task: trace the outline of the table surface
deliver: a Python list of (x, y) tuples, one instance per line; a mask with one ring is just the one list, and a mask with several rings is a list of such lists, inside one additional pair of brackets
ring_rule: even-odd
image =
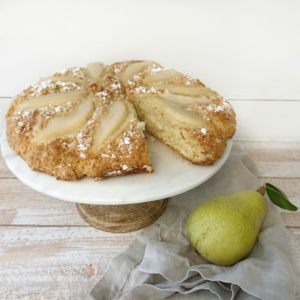
[[(80, 218), (73, 203), (54, 199), (36, 192), (25, 186), (8, 170), (0, 155), (0, 294), (2, 299), (89, 299), (88, 294), (96, 282), (100, 279), (112, 258), (119, 254), (134, 238), (137, 232), (118, 234), (114, 234), (100, 231), (90, 227)], [(280, 142), (244, 141), (238, 142), (255, 162), (261, 179), (266, 182), (270, 182), (282, 188), (293, 202), (300, 207), (300, 141), (286, 142)], [(290, 212), (282, 211), (281, 214), (288, 230), (297, 261), (300, 267), (300, 212)], [(6, 106), (1, 100), (0, 107), (3, 111)]]

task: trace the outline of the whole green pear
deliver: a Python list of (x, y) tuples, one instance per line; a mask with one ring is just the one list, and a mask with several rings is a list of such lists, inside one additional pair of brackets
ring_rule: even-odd
[(190, 241), (193, 246), (199, 253), (202, 257), (211, 262), (218, 265), (231, 265), (246, 257), (251, 251), (256, 241), (267, 210), (265, 199), (260, 193), (250, 190), (244, 190), (236, 193), (219, 197), (205, 201), (198, 206), (190, 215), (187, 222), (187, 234)]

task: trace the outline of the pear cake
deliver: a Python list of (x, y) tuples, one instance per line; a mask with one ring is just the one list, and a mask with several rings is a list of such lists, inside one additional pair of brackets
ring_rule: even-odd
[(12, 149), (24, 159), (33, 170), (45, 172), (59, 179), (76, 180), (86, 176), (98, 178), (153, 171), (144, 133), (145, 128), (153, 136), (175, 150), (185, 158), (195, 164), (211, 164), (221, 157), (226, 147), (226, 142), (235, 132), (235, 114), (231, 105), (220, 96), (200, 82), (174, 70), (166, 69), (152, 61), (125, 61), (108, 66), (101, 63), (93, 63), (81, 68), (70, 68), (47, 77), (28, 87), (15, 97), (6, 115), (7, 127), (7, 139)]

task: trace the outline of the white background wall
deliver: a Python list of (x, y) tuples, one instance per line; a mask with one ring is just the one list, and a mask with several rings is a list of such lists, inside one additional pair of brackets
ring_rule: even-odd
[(26, 0), (0, 0), (0, 97), (12, 97), (25, 86), (41, 77), (66, 66), (83, 65), (91, 61), (101, 60), (108, 63), (118, 60), (135, 58), (156, 60), (165, 65), (183, 71), (199, 78), (209, 86), (218, 91), (226, 98), (232, 101), (238, 116), (238, 139), (300, 139), (300, 0), (254, 0), (250, 1), (230, 0), (226, 1), (208, 0), (112, 0), (108, 1), (94, 0)]

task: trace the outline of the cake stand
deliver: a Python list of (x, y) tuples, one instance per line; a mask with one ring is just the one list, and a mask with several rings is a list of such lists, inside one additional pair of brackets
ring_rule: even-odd
[(59, 180), (44, 173), (33, 171), (22, 158), (15, 153), (8, 145), (5, 133), (2, 133), (1, 145), (3, 157), (8, 167), (17, 178), (26, 185), (39, 192), (58, 199), (76, 203), (80, 215), (90, 225), (99, 229), (112, 232), (126, 232), (140, 229), (153, 223), (164, 211), (167, 205), (168, 198), (185, 192), (201, 184), (211, 177), (223, 166), (229, 155), (233, 142), (229, 140), (224, 154), (213, 166), (202, 166), (194, 165), (184, 159), (169, 148), (152, 138), (148, 139), (148, 145), (151, 156), (154, 172), (150, 174), (140, 174), (115, 177), (97, 181), (91, 178), (85, 178), (78, 181), (71, 181)]

